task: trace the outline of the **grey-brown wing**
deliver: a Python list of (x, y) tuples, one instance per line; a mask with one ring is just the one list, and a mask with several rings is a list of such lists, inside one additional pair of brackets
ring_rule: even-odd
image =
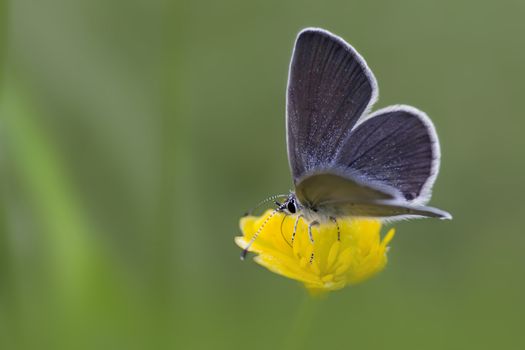
[(315, 207), (321, 205), (326, 202), (340, 202), (344, 201), (359, 202), (368, 202), (380, 200), (391, 200), (400, 196), (393, 190), (383, 187), (371, 185), (366, 185), (363, 181), (359, 181), (356, 177), (347, 176), (327, 171), (308, 175), (298, 181), (295, 190), (298, 200), (304, 205), (311, 207)]
[(332, 203), (326, 203), (325, 205), (328, 213), (329, 211), (334, 217), (349, 216), (356, 217), (379, 218), (392, 220), (414, 218), (429, 218), (452, 219), (451, 215), (447, 212), (433, 207), (425, 206), (412, 206), (401, 202), (391, 201), (368, 203), (357, 203), (345, 201), (346, 202)]
[(295, 194), (300, 203), (309, 209), (325, 213), (332, 216), (341, 217), (347, 216), (389, 218), (391, 219), (419, 217), (434, 217), (446, 219), (451, 218), (450, 214), (437, 208), (411, 204), (402, 198), (396, 189), (377, 183), (370, 182), (351, 173), (341, 174), (325, 172), (308, 175), (298, 181)]
[(375, 101), (378, 93), (376, 80), (362, 57), (348, 44), (342, 39), (322, 29), (309, 28), (300, 32), (297, 38), (290, 66), (287, 93), (287, 137), (288, 155), (294, 183), (305, 174), (316, 169), (323, 168), (334, 160), (336, 155), (360, 117)]

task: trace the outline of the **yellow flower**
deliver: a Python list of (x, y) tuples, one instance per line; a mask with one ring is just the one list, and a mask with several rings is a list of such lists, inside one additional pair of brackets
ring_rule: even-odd
[[(273, 272), (298, 281), (302, 282), (312, 294), (319, 294), (326, 291), (335, 290), (361, 282), (382, 270), (385, 266), (387, 261), (387, 245), (394, 236), (394, 229), (390, 230), (381, 241), (380, 234), (381, 222), (377, 220), (349, 218), (339, 218), (337, 222), (340, 234), (340, 241), (338, 241), (338, 230), (336, 224), (332, 222), (323, 223), (312, 227), (314, 243), (311, 243), (308, 234), (308, 225), (302, 217), (298, 223), (293, 245), (291, 239), (298, 214), (286, 216), (283, 212), (277, 214), (270, 218), (249, 250), (257, 254), (255, 261)], [(243, 235), (235, 238), (237, 245), (244, 249), (254, 234), (269, 217), (273, 212), (269, 210), (260, 217), (249, 216), (241, 218), (240, 225)]]

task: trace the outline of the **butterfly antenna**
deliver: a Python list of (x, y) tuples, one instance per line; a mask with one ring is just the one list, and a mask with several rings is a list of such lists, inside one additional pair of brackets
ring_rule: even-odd
[(244, 215), (245, 216), (251, 215), (253, 212), (261, 206), (271, 201), (273, 201), (279, 198), (289, 197), (289, 194), (276, 194), (278, 195), (273, 195), (267, 198), (260, 202), (254, 207), (246, 212)]
[(259, 228), (252, 237), (247, 245), (243, 250), (241, 253), (241, 257), (240, 255), (241, 260), (244, 260), (250, 248), (257, 238), (267, 223), (271, 220), (274, 215), (282, 210), (286, 207), (286, 204), (283, 204), (276, 209), (267, 217)]

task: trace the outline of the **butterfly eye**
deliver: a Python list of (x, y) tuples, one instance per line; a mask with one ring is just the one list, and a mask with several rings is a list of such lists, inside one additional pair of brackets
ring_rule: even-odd
[(287, 204), (287, 210), (292, 214), (296, 213), (296, 209), (295, 202), (292, 200), (290, 200)]

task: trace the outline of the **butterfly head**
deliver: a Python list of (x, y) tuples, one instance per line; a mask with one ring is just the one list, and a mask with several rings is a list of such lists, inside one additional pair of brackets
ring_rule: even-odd
[(299, 214), (303, 217), (307, 217), (309, 218), (314, 216), (318, 217), (318, 210), (310, 206), (309, 203), (304, 203), (300, 202), (295, 193), (292, 192), (282, 204), (278, 209), (283, 212), (289, 215)]
[(292, 215), (296, 213), (300, 210), (300, 206), (296, 198), (295, 194), (291, 193), (286, 200), (280, 207), (283, 209), (281, 210), (285, 212), (288, 214)]

